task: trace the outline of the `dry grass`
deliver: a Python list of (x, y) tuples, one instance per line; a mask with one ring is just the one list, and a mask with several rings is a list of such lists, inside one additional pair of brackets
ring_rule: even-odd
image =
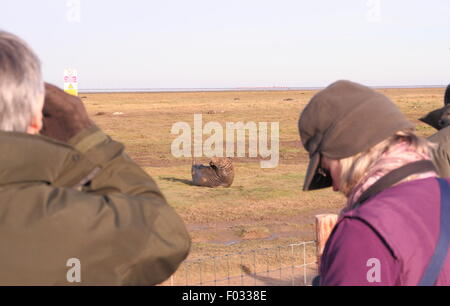
[[(240, 250), (277, 245), (313, 239), (313, 215), (320, 213), (338, 212), (345, 201), (343, 197), (329, 190), (305, 193), (301, 191), (308, 156), (300, 144), (297, 129), (297, 122), (300, 112), (316, 91), (269, 91), (265, 92), (208, 92), (186, 93), (139, 93), (83, 94), (88, 111), (97, 124), (113, 137), (126, 144), (127, 152), (155, 179), (170, 203), (184, 219), (194, 241), (191, 259), (208, 254), (218, 255)], [(169, 133), (174, 122), (183, 121), (193, 124), (193, 114), (203, 113), (203, 122), (216, 121), (224, 125), (228, 121), (280, 122), (280, 165), (273, 169), (260, 169), (259, 159), (235, 158), (236, 175), (234, 185), (228, 189), (214, 189), (195, 187), (190, 184), (190, 172), (191, 160), (183, 158), (178, 159), (171, 156), (170, 145), (176, 136)], [(442, 105), (444, 89), (387, 89), (380, 91), (388, 95), (416, 125), (419, 135), (427, 136), (433, 133), (433, 129), (416, 120), (426, 113)], [(112, 115), (120, 111), (123, 115)]]

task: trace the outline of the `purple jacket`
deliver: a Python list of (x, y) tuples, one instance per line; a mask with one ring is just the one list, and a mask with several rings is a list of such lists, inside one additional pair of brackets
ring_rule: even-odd
[[(321, 285), (417, 285), (421, 278), (433, 254), (438, 239), (440, 222), (440, 191), (438, 182), (434, 177), (402, 183), (387, 189), (370, 199), (361, 206), (344, 214), (340, 219), (328, 241), (321, 262)], [(450, 256), (448, 255), (436, 285), (450, 285)]]

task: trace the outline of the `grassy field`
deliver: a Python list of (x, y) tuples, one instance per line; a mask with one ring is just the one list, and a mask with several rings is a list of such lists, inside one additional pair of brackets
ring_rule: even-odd
[[(180, 93), (113, 93), (81, 94), (89, 113), (97, 124), (110, 135), (126, 145), (128, 154), (156, 180), (169, 202), (183, 218), (190, 232), (193, 242), (190, 259), (229, 253), (244, 250), (281, 245), (314, 239), (314, 215), (321, 213), (337, 213), (346, 201), (342, 196), (329, 190), (306, 192), (301, 191), (308, 157), (300, 143), (297, 128), (298, 117), (302, 109), (316, 92), (312, 91), (259, 91), (255, 92), (202, 92)], [(193, 126), (193, 114), (203, 114), (203, 122), (216, 121), (225, 126), (225, 122), (280, 122), (280, 162), (278, 167), (271, 169), (260, 169), (259, 158), (234, 158), (236, 176), (232, 187), (215, 189), (191, 186), (191, 158), (174, 158), (171, 153), (171, 143), (177, 136), (170, 133), (173, 124), (180, 121), (186, 122)], [(390, 97), (417, 126), (417, 133), (423, 136), (431, 135), (435, 131), (416, 120), (428, 112), (443, 105), (444, 89), (386, 89), (379, 91)]]

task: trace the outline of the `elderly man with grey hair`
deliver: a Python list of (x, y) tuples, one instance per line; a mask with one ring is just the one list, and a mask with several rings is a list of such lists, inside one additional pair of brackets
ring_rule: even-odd
[(14, 35), (0, 31), (0, 240), (2, 244), (0, 251), (0, 285), (150, 285), (160, 283), (169, 277), (186, 257), (190, 247), (190, 239), (183, 222), (174, 210), (169, 206), (152, 178), (124, 153), (124, 146), (108, 137), (90, 120), (79, 98), (67, 94), (56, 87), (43, 82), (38, 58), (24, 42)]

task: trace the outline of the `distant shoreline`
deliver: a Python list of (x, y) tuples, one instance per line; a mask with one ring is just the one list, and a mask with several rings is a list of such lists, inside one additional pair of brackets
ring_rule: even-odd
[[(79, 93), (151, 93), (172, 93), (195, 92), (240, 92), (263, 91), (311, 91), (320, 90), (326, 87), (239, 87), (237, 88), (133, 88), (111, 89), (80, 89)], [(418, 85), (410, 86), (404, 85), (406, 86), (371, 86), (371, 88), (376, 89), (424, 89), (441, 88), (445, 89), (447, 85)]]

